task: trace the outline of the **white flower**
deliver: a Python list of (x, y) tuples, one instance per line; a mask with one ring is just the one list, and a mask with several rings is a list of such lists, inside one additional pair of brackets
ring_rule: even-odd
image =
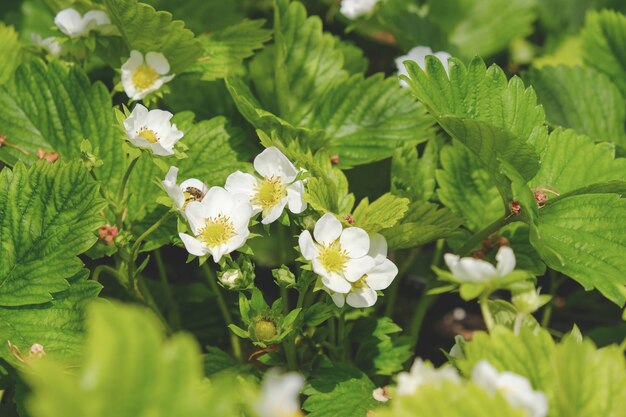
[(273, 370), (266, 373), (262, 386), (261, 397), (257, 405), (257, 410), (260, 417), (296, 417), (303, 416), (300, 405), (299, 396), (305, 382), (304, 378), (298, 373), (289, 373), (282, 375)]
[(375, 291), (387, 289), (397, 275), (398, 269), (394, 263), (387, 258), (387, 243), (385, 239), (382, 235), (376, 233), (369, 236), (370, 240), (370, 248), (368, 252), (368, 256), (374, 259), (374, 266), (356, 281), (352, 283), (351, 288), (348, 294), (334, 293), (330, 296), (338, 307), (342, 307), (346, 301), (351, 307), (360, 308), (371, 307), (376, 303), (378, 295)]
[[(299, 238), (299, 245), (301, 252), (305, 259), (312, 261), (313, 271), (321, 277), (324, 286), (335, 293), (346, 294), (351, 292), (354, 284), (358, 288), (361, 284), (361, 278), (375, 266), (375, 261), (368, 253), (370, 249), (370, 239), (367, 233), (362, 229), (355, 227), (343, 229), (341, 223), (331, 214), (327, 213), (320, 218), (315, 225), (313, 234), (315, 241), (308, 230), (303, 231)], [(348, 304), (353, 300), (349, 297)]]
[(208, 191), (208, 186), (203, 182), (194, 178), (185, 180), (179, 186), (177, 183), (178, 168), (171, 166), (164, 180), (162, 183), (168, 195), (172, 199), (179, 210), (184, 210), (186, 206), (189, 202), (202, 200)]
[(449, 253), (444, 255), (444, 259), (452, 274), (461, 281), (474, 283), (490, 281), (495, 278), (506, 276), (515, 269), (516, 259), (513, 250), (507, 246), (501, 246), (496, 255), (497, 266), (495, 267), (490, 263), (483, 260), (470, 257), (459, 258), (461, 257)]
[(513, 407), (525, 409), (528, 417), (543, 417), (547, 415), (548, 411), (548, 404), (546, 396), (543, 392), (533, 390), (531, 385), (527, 379), (521, 376), (511, 372), (506, 372), (498, 373), (496, 369), (486, 360), (481, 360), (474, 368), (472, 372), (472, 380), (490, 393), (500, 393)]
[(175, 75), (166, 75), (170, 70), (170, 66), (168, 61), (162, 53), (152, 52), (148, 52), (144, 57), (139, 51), (133, 50), (130, 54), (130, 58), (121, 66), (121, 79), (123, 87), (128, 97), (134, 100), (139, 100), (143, 98), (148, 94), (159, 89), (165, 83), (173, 79)]
[(171, 124), (170, 120), (173, 115), (169, 111), (157, 110), (149, 110), (141, 104), (137, 104), (128, 118), (124, 121), (124, 125), (127, 135), (128, 140), (134, 145), (140, 148), (150, 148), (156, 155), (165, 156), (174, 154), (173, 147), (183, 136), (183, 132), (177, 129), (175, 124)]
[(397, 395), (406, 396), (415, 394), (418, 388), (423, 385), (428, 384), (440, 385), (444, 381), (449, 381), (460, 384), (461, 380), (456, 369), (449, 365), (445, 365), (437, 369), (430, 363), (423, 361), (418, 357), (414, 362), (409, 372), (402, 372), (398, 374), (397, 381)]
[(359, 17), (367, 14), (371, 12), (380, 0), (342, 0), (341, 5), (340, 12), (345, 16), (350, 19), (355, 19)]
[(374, 389), (372, 393), (372, 397), (377, 401), (382, 402), (384, 403), (389, 401), (390, 398), (388, 393), (386, 387), (380, 387), (375, 389)]
[[(403, 75), (408, 76), (408, 73), (403, 63), (408, 60), (413, 61), (421, 68), (424, 70), (426, 69), (426, 56), (433, 55), (443, 64), (446, 73), (449, 73), (449, 66), (448, 59), (452, 57), (449, 53), (442, 51), (434, 53), (430, 47), (419, 46), (411, 49), (408, 53), (395, 59), (395, 62), (398, 69), (398, 75)], [(404, 80), (400, 80), (401, 87), (408, 87), (408, 84)]]
[(106, 26), (111, 25), (110, 19), (104, 11), (94, 10), (88, 11), (83, 17), (79, 12), (72, 8), (61, 10), (55, 17), (54, 22), (61, 32), (72, 38), (88, 36), (92, 30), (99, 30), (104, 28), (106, 32)]
[(201, 202), (193, 201), (188, 204), (185, 211), (193, 236), (183, 233), (179, 235), (189, 253), (198, 256), (212, 255), (216, 264), (224, 254), (228, 254), (243, 246), (249, 235), (248, 223), (252, 214), (252, 209), (244, 196), (232, 194), (220, 187), (211, 187)]
[(54, 57), (60, 56), (62, 52), (62, 46), (56, 37), (52, 37), (42, 38), (42, 36), (37, 33), (31, 32), (31, 41), (39, 48), (45, 51), (50, 55)]
[(297, 214), (305, 210), (307, 205), (303, 198), (304, 186), (302, 181), (294, 181), (298, 172), (292, 163), (276, 147), (268, 147), (254, 159), (254, 169), (264, 178), (258, 178), (250, 174), (237, 171), (227, 177), (225, 188), (232, 193), (247, 195), (252, 206), (254, 214), (262, 212), (262, 224), (270, 224), (281, 216), (284, 208), (288, 205), (290, 211)]

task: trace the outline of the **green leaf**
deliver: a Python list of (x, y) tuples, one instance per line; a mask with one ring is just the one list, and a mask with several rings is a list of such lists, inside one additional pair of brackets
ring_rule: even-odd
[(171, 12), (157, 11), (151, 6), (136, 0), (103, 0), (112, 21), (118, 28), (129, 50), (137, 50), (145, 54), (152, 51), (163, 53), (168, 60), (171, 68), (171, 73), (178, 74), (194, 63), (202, 55), (203, 47), (190, 30), (186, 29), (184, 23), (179, 20), (172, 20)]
[(478, 2), (470, 0), (439, 0), (429, 5), (430, 9), (429, 17), (441, 26), (448, 35), (449, 41), (462, 55), (470, 58), (478, 55), (487, 57), (494, 54), (508, 46), (510, 42), (517, 38), (523, 38), (532, 32), (532, 25), (535, 19), (535, 1), (521, 0), (486, 0)]
[(190, 335), (178, 334), (166, 340), (161, 325), (152, 314), (142, 309), (114, 304), (98, 303), (90, 308), (87, 321), (88, 334), (85, 359), (81, 367), (73, 372), (68, 372), (56, 364), (44, 361), (35, 364), (32, 371), (24, 375), (33, 390), (27, 407), (33, 417), (77, 417), (81, 416), (100, 417), (108, 416), (131, 417), (146, 415), (157, 417), (204, 417), (210, 408), (204, 393), (201, 357), (195, 341)]
[(0, 22), (0, 43), (2, 47), (0, 50), (0, 86), (11, 79), (17, 67), (20, 63), (22, 59), (22, 46), (18, 39), (18, 36), (13, 27), (4, 25), (6, 24)]
[(228, 27), (214, 34), (204, 34), (198, 38), (203, 45), (204, 51), (202, 55), (188, 71), (193, 72), (200, 72), (202, 80), (213, 80), (227, 77), (238, 72), (242, 65), (244, 59), (253, 55), (255, 50), (262, 48), (264, 43), (271, 39), (271, 31), (263, 28), (265, 20), (245, 20), (237, 24)]
[(19, 67), (16, 73), (14, 82), (0, 88), (0, 105), (3, 110), (0, 114), (0, 131), (13, 146), (0, 146), (0, 160), (12, 166), (19, 160), (31, 163), (37, 160), (37, 151), (40, 146), (45, 151), (55, 151), (59, 153), (62, 161), (80, 157), (80, 143), (87, 138), (105, 164), (95, 170), (97, 177), (107, 188), (115, 190), (123, 174), (125, 167), (125, 157), (120, 136), (115, 127), (115, 120), (110, 95), (105, 85), (98, 81), (92, 85), (85, 73), (76, 66), (68, 69), (58, 62), (54, 61), (47, 66), (38, 59)]
[(422, 156), (418, 158), (418, 152), (416, 147), (408, 145), (397, 149), (394, 153), (391, 166), (391, 193), (414, 200), (423, 200), (428, 201), (433, 195), (436, 183), (435, 176), (438, 159), (437, 145), (434, 140), (430, 140), (426, 146)]
[[(322, 144), (328, 152), (340, 156), (340, 166), (347, 167), (373, 162), (391, 156), (396, 147), (406, 143), (415, 144), (427, 140), (432, 132), (432, 120), (425, 113), (422, 107), (411, 99), (409, 93), (400, 87), (395, 77), (385, 78), (381, 73), (368, 78), (359, 73), (350, 76), (343, 67), (346, 48), (331, 35), (323, 32), (321, 19), (317, 16), (307, 17), (305, 7), (297, 1), (284, 8), (278, 8), (275, 17), (275, 44), (256, 55), (250, 65), (252, 82), (258, 95), (258, 100), (244, 83), (229, 80), (231, 94), (245, 118), (256, 127), (269, 134), (271, 129), (288, 129), (304, 149), (317, 150)], [(317, 136), (321, 133), (327, 139), (322, 143)], [(354, 49), (349, 49), (350, 59), (354, 59)]]
[(356, 322), (350, 333), (350, 341), (358, 344), (355, 362), (359, 368), (371, 375), (392, 375), (402, 370), (405, 364), (413, 354), (412, 342), (410, 338), (396, 335), (403, 330), (387, 317), (381, 318), (364, 318)]
[(442, 203), (460, 217), (464, 219), (464, 223), (469, 230), (476, 231), (493, 222), (504, 214), (504, 207), (499, 193), (487, 171), (482, 168), (476, 157), (469, 149), (458, 142), (454, 142), (450, 145), (444, 146), (440, 154), (441, 169), (436, 170), (436, 177), (438, 185), (437, 195)]
[(44, 303), (53, 299), (51, 294), (69, 288), (66, 280), (83, 270), (83, 264), (77, 256), (90, 248), (96, 240), (94, 232), (104, 221), (99, 214), (104, 205), (98, 194), (98, 186), (79, 162), (71, 164), (41, 162), (29, 168), (20, 163), (12, 170), (5, 168), (0, 173), (0, 251), (2, 258), (0, 265), (0, 306), (11, 306)]
[(521, 222), (514, 222), (501, 229), (499, 234), (508, 239), (510, 247), (514, 250), (516, 261), (516, 268), (530, 272), (536, 276), (541, 276), (545, 274), (546, 270), (546, 265), (541, 259), (537, 251), (530, 243), (530, 229), (528, 225)]
[(550, 389), (553, 379), (550, 363), (554, 354), (555, 346), (550, 334), (545, 330), (539, 330), (523, 327), (519, 336), (515, 336), (511, 330), (501, 326), (496, 326), (490, 334), (483, 332), (475, 332), (471, 342), (464, 345), (464, 357), (455, 363), (465, 375), (470, 375), (473, 368), (479, 361), (486, 359), (496, 368), (500, 371), (509, 371), (527, 378), (534, 388), (544, 391)]
[(615, 147), (608, 143), (601, 143), (595, 144), (589, 137), (576, 135), (575, 131), (558, 129), (549, 134), (551, 135), (536, 142), (536, 148), (541, 157), (541, 166), (535, 177), (528, 183), (533, 187), (545, 190), (541, 191), (549, 198), (594, 184), (615, 180), (626, 180), (626, 158), (615, 158)]
[(598, 350), (593, 343), (587, 339), (580, 341), (573, 337), (569, 336), (556, 349), (556, 357), (553, 365), (554, 369), (554, 392), (551, 408), (555, 410), (554, 415), (560, 417), (565, 417), (574, 415), (582, 417), (605, 416), (613, 415), (618, 416), (624, 415), (622, 401), (626, 396), (626, 363), (624, 359), (623, 350), (614, 345)]
[[(492, 177), (506, 205), (510, 202), (512, 197), (510, 180), (528, 180), (533, 176), (538, 168), (538, 157), (528, 142), (545, 134), (544, 115), (541, 107), (537, 105), (534, 91), (530, 88), (526, 89), (520, 78), (514, 77), (508, 82), (502, 70), (494, 65), (487, 70), (482, 60), (476, 58), (466, 67), (459, 61), (452, 58), (449, 62), (449, 77), (440, 61), (431, 55), (427, 60), (427, 72), (423, 71), (415, 62), (408, 61), (406, 65), (410, 78), (405, 77), (415, 95), (429, 110), (443, 129), (454, 138), (465, 144), (474, 154)], [(494, 107), (502, 110), (493, 112)]]
[(419, 201), (410, 204), (407, 214), (396, 226), (381, 231), (381, 233), (386, 239), (390, 250), (393, 250), (416, 247), (441, 238), (447, 237), (461, 225), (462, 220), (446, 208), (440, 208), (435, 204)]
[(395, 226), (399, 220), (403, 218), (409, 207), (409, 199), (396, 196), (390, 193), (386, 193), (370, 204), (368, 198), (363, 199), (355, 209), (353, 215), (355, 226), (359, 227), (365, 230), (369, 233), (373, 233), (378, 232), (382, 229), (386, 229)]
[(371, 395), (375, 387), (368, 377), (359, 370), (344, 364), (333, 364), (333, 367), (324, 367), (312, 373), (303, 393), (308, 396), (303, 405), (304, 410), (309, 412), (308, 417), (344, 417), (365, 416), (368, 411), (376, 407), (377, 403)]
[(329, 138), (329, 152), (340, 155), (340, 166), (354, 166), (376, 161), (392, 156), (396, 148), (404, 144), (415, 144), (426, 141), (432, 134), (432, 119), (427, 116), (422, 106), (412, 100), (408, 91), (400, 87), (396, 77), (385, 78), (381, 73), (367, 78), (357, 74), (347, 80), (332, 87), (303, 118), (293, 123), (315, 129), (324, 129)]
[(608, 76), (619, 88), (624, 98), (626, 98), (626, 15), (610, 10), (604, 10), (599, 12), (593, 12), (588, 14), (582, 34), (583, 40), (583, 55), (585, 63)]
[(52, 294), (52, 299), (47, 303), (35, 305), (27, 305), (15, 307), (0, 307), (0, 332), (1, 342), (0, 357), (15, 363), (15, 359), (9, 352), (7, 341), (18, 347), (22, 353), (27, 356), (29, 348), (35, 343), (42, 344), (48, 356), (74, 364), (76, 359), (82, 356), (84, 335), (84, 318), (86, 306), (90, 301), (96, 298), (101, 288), (100, 284), (87, 280), (87, 270), (83, 270), (71, 279), (72, 283), (66, 291)]
[(502, 395), (492, 395), (483, 388), (473, 383), (459, 384), (445, 381), (441, 384), (427, 384), (421, 385), (415, 394), (410, 396), (394, 396), (388, 407), (382, 407), (374, 412), (377, 417), (495, 417), (521, 417), (525, 415), (523, 410), (514, 409)]
[(626, 251), (626, 220), (624, 216), (626, 201), (620, 194), (607, 194), (597, 193), (562, 196), (539, 210), (539, 215), (535, 229), (531, 234), (531, 242), (549, 267), (565, 274), (577, 281), (587, 289), (597, 288), (603, 295), (620, 306), (626, 301), (626, 278), (623, 272), (626, 268), (626, 259), (623, 255)]
[(624, 124), (626, 120), (626, 109), (620, 92), (614, 83), (599, 72), (587, 67), (546, 66), (539, 69), (533, 68), (527, 73), (529, 82), (534, 86), (540, 102), (545, 108), (547, 120), (552, 125), (572, 128), (580, 134), (588, 135), (594, 139), (607, 141), (626, 146), (626, 134), (624, 128)]

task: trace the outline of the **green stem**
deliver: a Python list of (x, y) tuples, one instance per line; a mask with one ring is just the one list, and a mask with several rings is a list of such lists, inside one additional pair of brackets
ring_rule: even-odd
[(283, 312), (286, 316), (289, 312), (289, 298), (287, 289), (283, 287), (280, 287), (280, 295), (283, 301)]
[(111, 267), (107, 265), (98, 265), (93, 271), (91, 279), (96, 282), (99, 282), (101, 273), (105, 272), (113, 276), (123, 285), (124, 282), (122, 274), (118, 271)]
[(511, 222), (515, 217), (515, 213), (508, 213), (501, 217), (492, 223), (485, 227), (474, 235), (460, 248), (458, 252), (461, 256), (465, 256), (469, 254), (477, 247), (488, 237), (496, 232)]
[(135, 242), (131, 248), (130, 253), (127, 272), (128, 278), (131, 288), (137, 289), (136, 285), (135, 276), (135, 261), (136, 261), (141, 243), (151, 234), (156, 230), (172, 216), (176, 212), (172, 211), (168, 211), (165, 215), (146, 230)]
[(329, 342), (332, 346), (336, 348), (337, 344), (336, 332), (335, 317), (331, 317), (328, 321), (328, 330)]
[(108, 198), (106, 194), (103, 189), (102, 184), (97, 177), (94, 171), (94, 169), (90, 169), (92, 170), (89, 170), (91, 176), (96, 182), (97, 183), (99, 192), (102, 198), (106, 200), (108, 203)]
[(168, 322), (163, 315), (160, 310), (150, 291), (141, 274), (139, 274), (136, 281), (138, 294), (141, 300), (142, 301), (153, 310), (158, 317), (163, 323), (169, 333), (171, 333), (171, 328)]
[(160, 279), (167, 306), (168, 317), (175, 330), (179, 330), (181, 326), (180, 312), (173, 296), (171, 288), (168, 281), (166, 269), (159, 249), (156, 249), (153, 253)]
[(346, 329), (345, 311), (342, 310), (340, 313), (337, 332), (338, 332), (338, 338), (337, 342), (341, 357), (341, 360), (345, 362), (347, 358), (349, 348), (348, 343)]
[[(418, 302), (408, 326), (408, 332), (413, 341), (414, 348), (418, 343), (421, 330), (426, 313), (438, 296), (433, 294), (427, 294), (433, 282), (431, 279), (427, 284), (419, 298)], [(438, 239), (431, 263), (434, 266), (439, 266), (440, 261), (441, 261), (445, 243), (444, 239)]]
[[(200, 267), (204, 273), (210, 289), (215, 293), (219, 309), (225, 322), (228, 326), (233, 323), (232, 317), (229, 311), (221, 291), (217, 283), (217, 277), (215, 272), (205, 263)], [(241, 345), (238, 337), (229, 330), (230, 339), (233, 355), (239, 360), (242, 358)]]
[(489, 297), (489, 293), (485, 293), (480, 296), (479, 302), (482, 315), (486, 326), (488, 331), (490, 332), (494, 326), (494, 320), (488, 305)]
[(134, 159), (133, 159), (128, 166), (121, 181), (119, 190), (118, 191), (118, 195), (117, 202), (119, 203), (123, 200), (126, 187), (131, 174), (135, 166), (139, 159), (139, 157), (138, 157)]
[(398, 274), (392, 283), (391, 286), (387, 292), (385, 310), (385, 316), (391, 317), (394, 308), (398, 293), (401, 280), (408, 271), (413, 264), (416, 258), (420, 251), (420, 248), (414, 248), (409, 251), (407, 256), (400, 267)]
[(409, 335), (413, 341), (413, 346), (416, 346), (418, 342), (420, 333), (425, 316), (428, 309), (432, 304), (436, 300), (437, 296), (432, 294), (428, 294), (429, 286), (426, 286), (418, 301), (415, 309), (411, 319), (409, 323), (408, 330)]
[(549, 277), (549, 287), (550, 285), (549, 293), (553, 297), (543, 310), (541, 321), (541, 326), (545, 328), (549, 326), (553, 310), (554, 304), (554, 300), (555, 294), (562, 281), (559, 281), (557, 271), (551, 269)]

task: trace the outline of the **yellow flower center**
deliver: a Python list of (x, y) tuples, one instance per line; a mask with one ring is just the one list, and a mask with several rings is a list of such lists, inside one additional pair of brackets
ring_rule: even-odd
[(346, 262), (347, 262), (348, 258), (347, 252), (343, 249), (338, 241), (336, 241), (321, 250), (318, 257), (319, 260), (322, 265), (328, 272), (341, 273), (344, 271)]
[(138, 89), (143, 90), (147, 89), (153, 85), (160, 75), (154, 70), (154, 68), (145, 64), (142, 64), (133, 71), (132, 76), (132, 82)]
[(199, 232), (199, 239), (204, 242), (207, 246), (212, 247), (218, 246), (225, 243), (235, 235), (235, 231), (231, 219), (221, 214), (215, 217), (210, 217), (206, 219), (204, 228)]
[(196, 201), (200, 201), (204, 196), (201, 190), (198, 189), (194, 187), (187, 187), (183, 192), (184, 197), (185, 201), (183, 205), (183, 210), (189, 202)]
[(269, 210), (278, 204), (285, 195), (285, 189), (279, 177), (265, 177), (263, 181), (256, 186), (256, 194), (252, 200), (252, 203), (261, 207), (263, 211)]
[(152, 143), (157, 143), (159, 139), (154, 131), (150, 129), (148, 129), (144, 127), (145, 128), (141, 128), (138, 134), (149, 142)]

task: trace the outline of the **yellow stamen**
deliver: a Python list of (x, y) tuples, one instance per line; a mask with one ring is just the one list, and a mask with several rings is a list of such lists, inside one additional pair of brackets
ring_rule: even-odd
[(158, 142), (159, 139), (154, 131), (150, 129), (145, 128), (141, 128), (138, 134), (149, 142), (154, 143)]
[(158, 79), (159, 75), (152, 67), (145, 64), (142, 64), (133, 71), (132, 76), (132, 82), (138, 89), (143, 90), (150, 88), (155, 82)]
[(225, 243), (235, 235), (234, 225), (229, 218), (221, 214), (215, 217), (210, 217), (206, 219), (205, 226), (200, 232), (199, 239), (209, 246), (212, 247), (218, 246)]
[(367, 275), (364, 275), (356, 281), (352, 283), (351, 284), (352, 288), (355, 289), (361, 289), (366, 287), (367, 286), (367, 282), (366, 284), (365, 280), (367, 276)]
[(343, 249), (337, 240), (330, 245), (322, 249), (319, 254), (318, 258), (323, 267), (329, 272), (341, 273), (344, 271), (348, 257), (347, 252)]
[(252, 200), (252, 203), (261, 207), (264, 212), (272, 208), (278, 204), (286, 194), (286, 190), (279, 177), (267, 177), (259, 184), (257, 184), (256, 193)]

